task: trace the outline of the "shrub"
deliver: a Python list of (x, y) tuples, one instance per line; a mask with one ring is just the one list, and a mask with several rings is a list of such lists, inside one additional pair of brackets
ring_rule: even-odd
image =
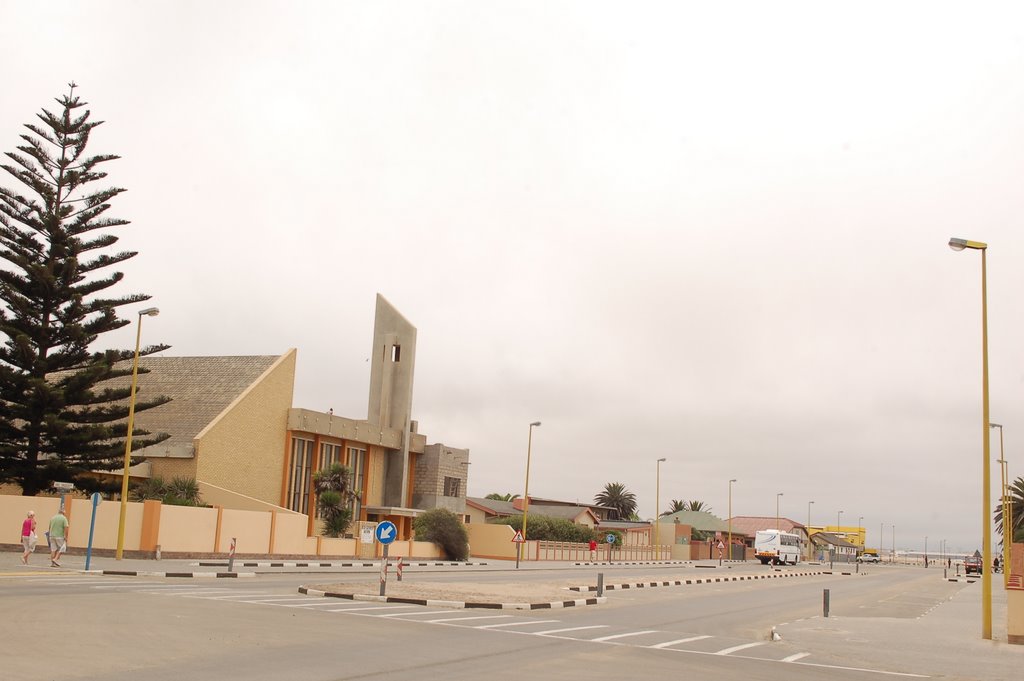
[[(536, 540), (583, 543), (588, 543), (591, 539), (600, 540), (600, 535), (590, 528), (582, 525), (577, 525), (566, 519), (560, 519), (538, 514), (536, 515), (530, 514), (527, 523), (527, 539)], [(506, 524), (518, 530), (522, 530), (523, 518), (522, 514), (493, 520), (490, 524)]]
[(465, 527), (457, 515), (443, 508), (436, 508), (417, 516), (414, 520), (414, 526), (417, 540), (426, 541), (431, 541), (439, 545), (449, 560), (463, 561), (468, 560), (469, 554), (468, 533)]

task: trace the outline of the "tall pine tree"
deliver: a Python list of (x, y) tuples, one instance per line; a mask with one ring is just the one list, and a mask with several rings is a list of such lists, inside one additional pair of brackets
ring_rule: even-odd
[[(16, 152), (5, 153), (13, 164), (0, 164), (19, 184), (23, 194), (0, 186), (0, 370), (0, 481), (19, 483), (25, 495), (34, 495), (50, 487), (53, 481), (76, 481), (84, 488), (93, 486), (84, 472), (121, 469), (123, 462), (129, 389), (125, 380), (112, 387), (106, 381), (130, 375), (133, 350), (89, 350), (100, 335), (132, 323), (117, 316), (117, 308), (150, 299), (142, 293), (110, 298), (108, 290), (123, 279), (123, 274), (105, 269), (136, 256), (136, 252), (109, 250), (119, 239), (102, 231), (129, 224), (126, 220), (105, 216), (111, 200), (125, 189), (112, 187), (94, 189), (94, 184), (107, 176), (98, 167), (118, 156), (85, 154), (91, 131), (102, 122), (92, 121), (72, 82), (69, 93), (57, 100), (62, 110), (56, 116), (44, 108), (37, 116), (40, 122), (28, 124)], [(165, 397), (136, 401), (136, 412), (167, 402)], [(132, 440), (140, 448), (167, 439), (165, 435)], [(145, 347), (143, 354), (161, 351), (167, 345)]]

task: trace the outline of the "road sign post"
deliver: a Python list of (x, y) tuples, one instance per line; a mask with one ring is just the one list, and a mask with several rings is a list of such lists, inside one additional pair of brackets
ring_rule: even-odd
[(511, 541), (516, 544), (516, 569), (519, 569), (520, 557), (522, 550), (523, 545), (525, 541), (524, 537), (521, 531), (516, 530), (514, 537)]
[(99, 492), (94, 492), (91, 496), (92, 506), (90, 526), (85, 565), (85, 570), (88, 571), (90, 567), (91, 557), (97, 506), (101, 503), (102, 498)]
[(606, 535), (606, 542), (608, 546), (609, 554), (608, 560), (610, 565), (612, 562), (612, 550), (616, 540), (615, 534), (610, 533)]
[(392, 521), (383, 521), (378, 523), (374, 531), (377, 541), (383, 545), (383, 549), (380, 576), (380, 586), (379, 595), (384, 597), (386, 591), (387, 569), (389, 546), (395, 539), (397, 535), (397, 528)]

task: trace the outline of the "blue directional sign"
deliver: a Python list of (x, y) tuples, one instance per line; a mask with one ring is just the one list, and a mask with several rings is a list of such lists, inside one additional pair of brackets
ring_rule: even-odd
[(614, 544), (616, 539), (614, 534), (608, 534), (606, 537), (606, 542), (609, 544)]
[(378, 542), (386, 545), (391, 543), (397, 538), (397, 528), (393, 522), (389, 521), (382, 521), (375, 527), (375, 536)]

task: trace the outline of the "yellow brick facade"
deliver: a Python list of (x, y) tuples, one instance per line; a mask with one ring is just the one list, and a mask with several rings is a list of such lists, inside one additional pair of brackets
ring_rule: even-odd
[(198, 480), (222, 487), (276, 505), (280, 501), (283, 470), (283, 444), (286, 440), (287, 416), (291, 404), (296, 364), (296, 350), (291, 350), (280, 358), (255, 382), (194, 438)]

